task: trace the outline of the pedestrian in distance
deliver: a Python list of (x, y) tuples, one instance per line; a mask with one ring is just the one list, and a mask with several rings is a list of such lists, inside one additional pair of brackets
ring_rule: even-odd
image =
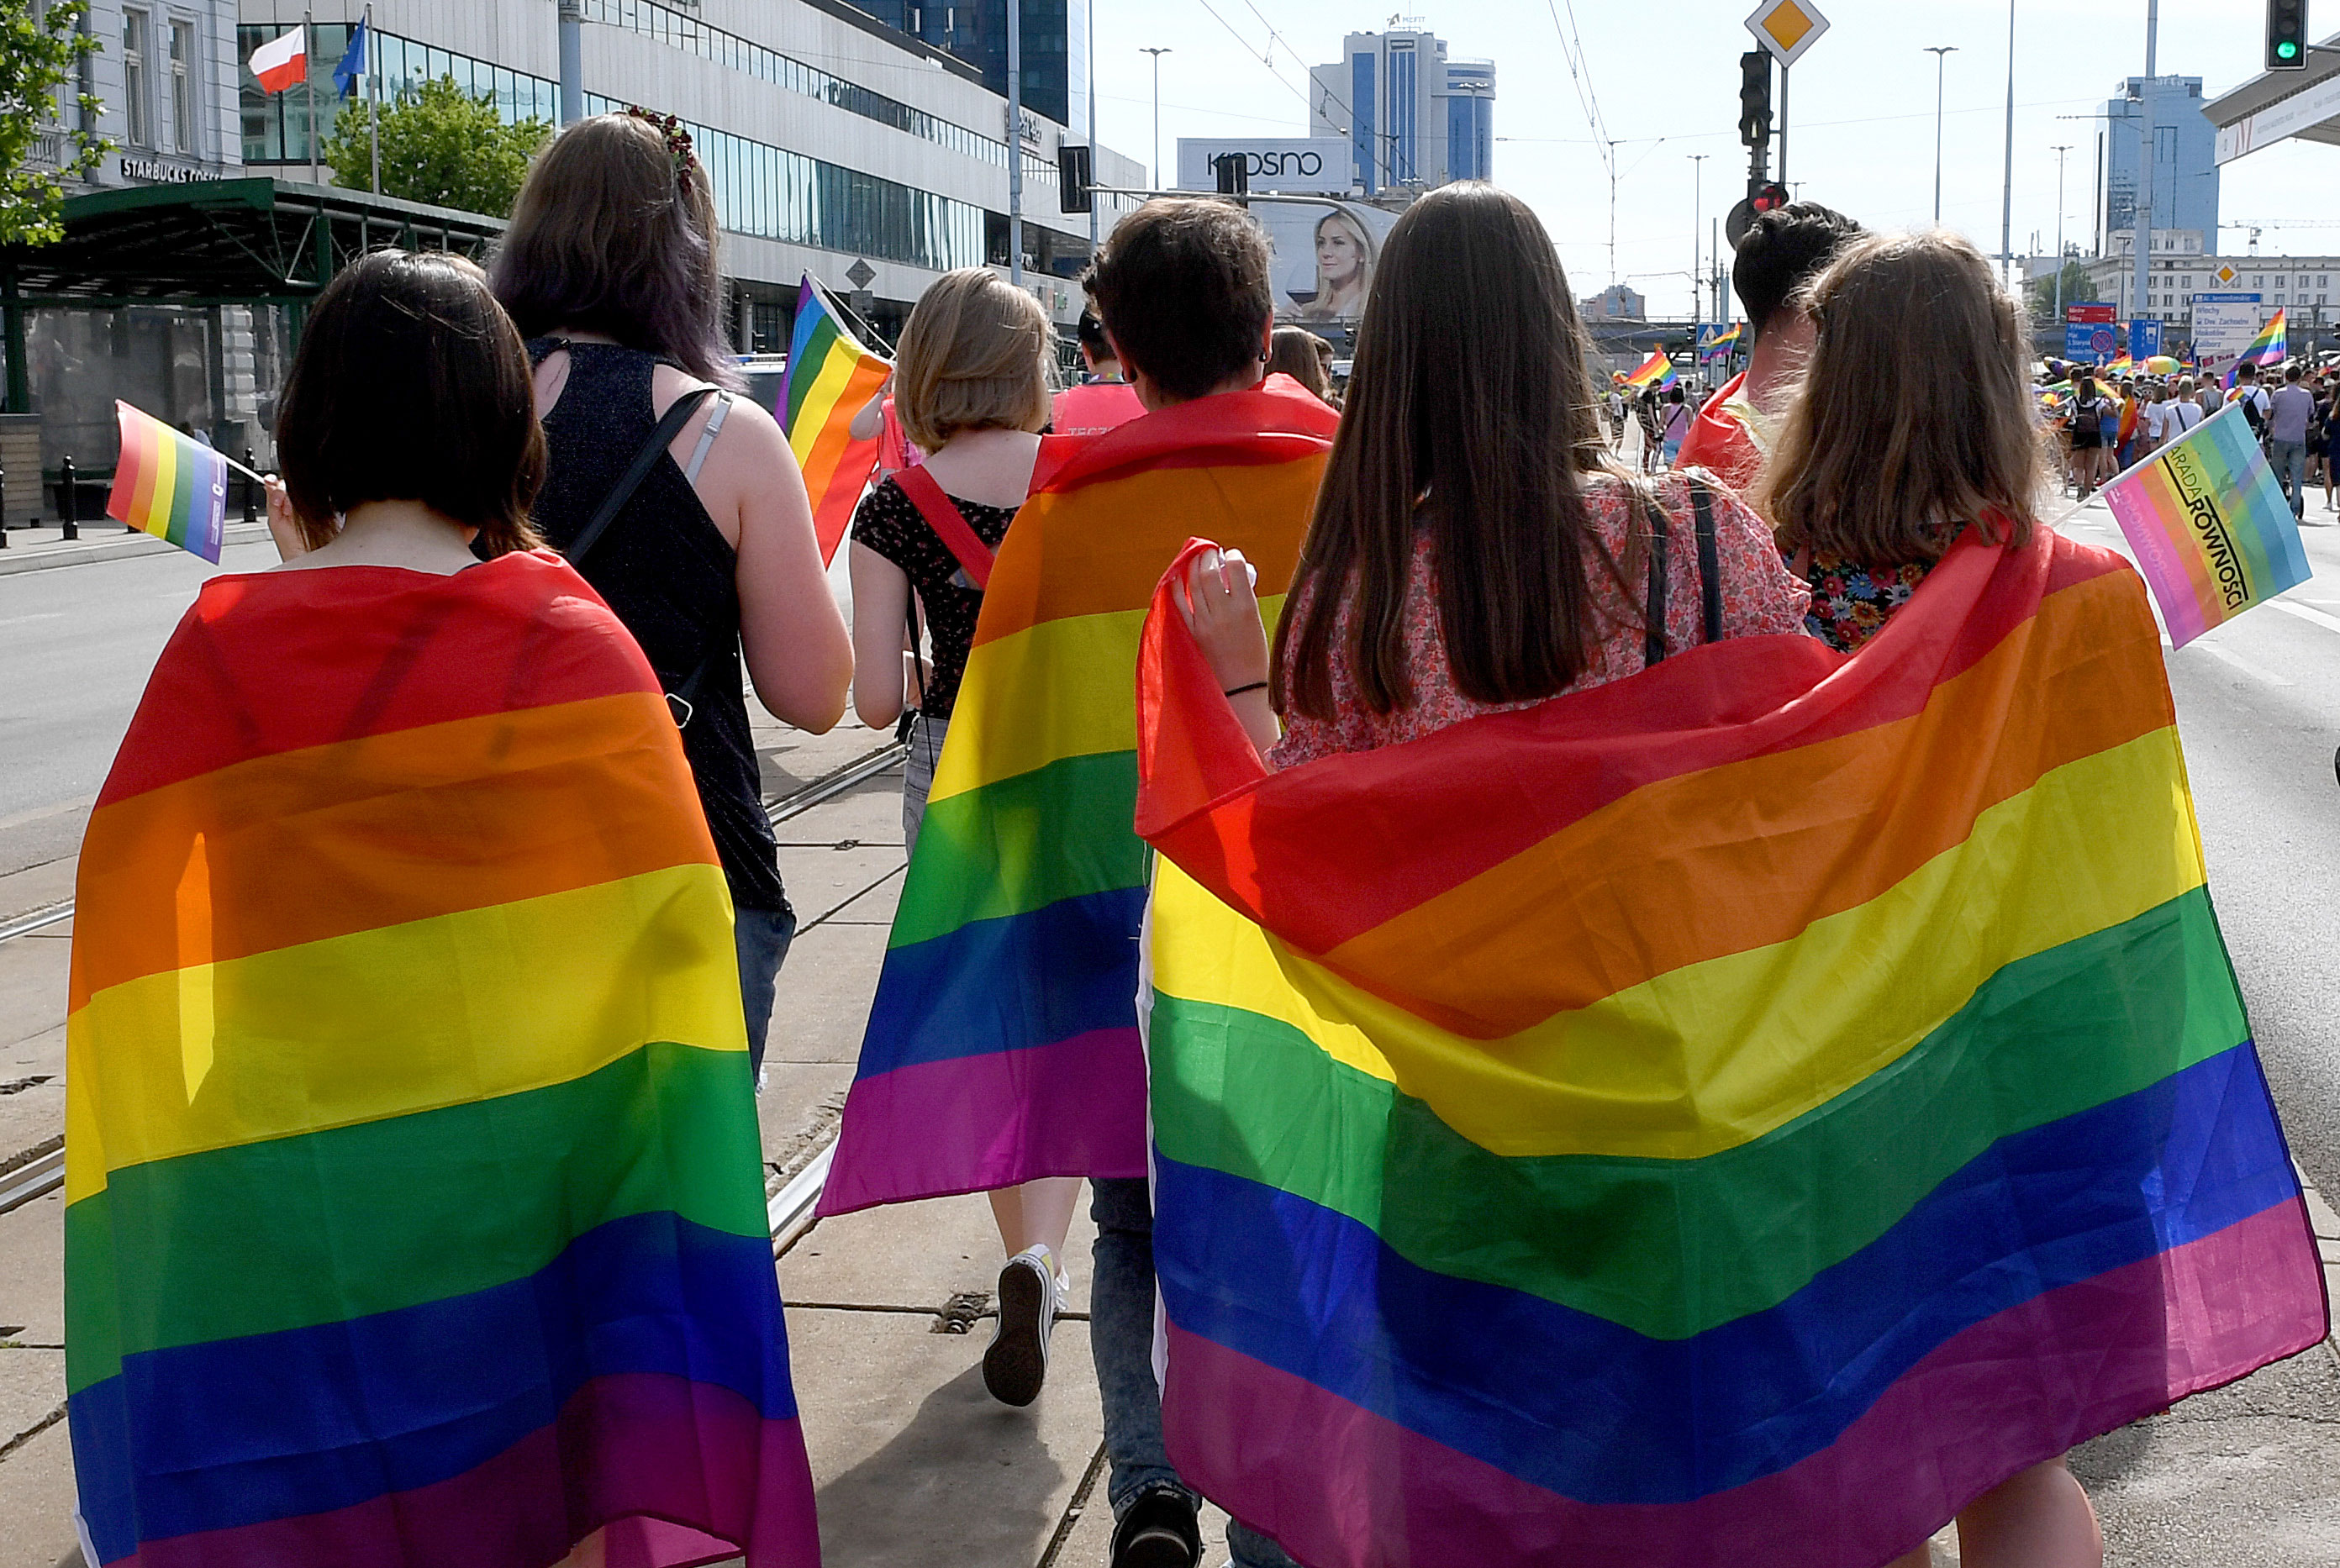
[(2258, 365), (2246, 362), (2235, 366), (2230, 399), (2240, 403), (2256, 439), (2265, 442), (2272, 396), (2262, 383)]
[(851, 673), (851, 642), (828, 584), (801, 472), (772, 415), (744, 397), (723, 332), (726, 299), (712, 189), (685, 132), (669, 118), (630, 112), (594, 116), (564, 129), (534, 160), (490, 271), (493, 288), (528, 340), (550, 465), (535, 522), (639, 639), (665, 688), (731, 891), (741, 991), (752, 1060), (759, 1075), (778, 975), (797, 928), (781, 878), (746, 704), (741, 656), (759, 701), (783, 722), (819, 735), (842, 717)]
[(2296, 360), (2285, 367), (2282, 387), (2269, 398), (2266, 429), (2268, 459), (2296, 519), (2304, 521), (2305, 490), (2310, 429), (2315, 415), (2315, 395), (2302, 383), (2303, 369)]
[(1691, 408), (1681, 385), (1668, 388), (1662, 414), (1661, 439), (1664, 467), (1670, 470), (1678, 466), (1682, 445), (1691, 421)]
[(1093, 308), (1084, 310), (1076, 328), (1078, 346), (1086, 371), (1076, 384), (1056, 393), (1051, 434), (1075, 436), (1099, 434), (1141, 417), (1145, 412)]
[(2195, 377), (2179, 378), (2167, 407), (2164, 430), (2165, 444), (2176, 441), (2201, 423), (2206, 417), (2198, 399), (2198, 389)]
[(1660, 405), (1661, 394), (1655, 386), (1641, 388), (1636, 398), (1636, 413), (1641, 441), (1641, 468), (1643, 474), (1651, 475), (1657, 471), (1661, 447)]
[(2068, 450), (2068, 476), (2077, 498), (2084, 502), (2092, 494), (2107, 426), (2116, 419), (2110, 400), (2103, 396), (2095, 380), (2085, 372), (2076, 379), (2073, 398), (2068, 409), (2066, 429)]
[(1320, 399), (1330, 401), (1330, 344), (1324, 339), (1302, 327), (1284, 326), (1275, 329), (1268, 363), (1271, 371), (1288, 375)]
[(1710, 469), (1735, 489), (1747, 490), (1758, 478), (1772, 423), (1801, 369), (1813, 328), (1796, 302), (1802, 290), (1848, 242), (1863, 232), (1854, 221), (1818, 202), (1794, 202), (1758, 217), (1736, 246), (1731, 275), (1751, 339), (1747, 369), (1702, 401), (1682, 447), (1681, 461)]
[(160, 658), (91, 820), (81, 856), (73, 962), (74, 1153), (85, 1192), (64, 1229), (75, 1364), (108, 1370), (73, 1393), (70, 1422), (87, 1563), (194, 1551), (216, 1561), (506, 1568), (611, 1562), (669, 1568), (726, 1557), (761, 1568), (816, 1568), (819, 1548), (772, 1266), (729, 889), (658, 674), (610, 607), (530, 527), (548, 459), (521, 337), (470, 261), (379, 250), (350, 264), (313, 301), (277, 412), (283, 484), (270, 498), (283, 566), (210, 577)]

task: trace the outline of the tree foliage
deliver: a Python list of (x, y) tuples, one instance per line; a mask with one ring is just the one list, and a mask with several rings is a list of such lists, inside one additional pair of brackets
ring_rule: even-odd
[[(2048, 272), (2025, 282), (2023, 286), (2034, 320), (2044, 322), (2052, 322), (2057, 298), (2057, 273)], [(2078, 261), (2067, 260), (2063, 266), (2062, 300), (2065, 305), (2090, 301), (2093, 285), (2083, 264)]]
[[(57, 89), (79, 79), (81, 62), (97, 49), (96, 40), (80, 28), (87, 0), (0, 0), (0, 244), (51, 242), (62, 237), (61, 209), (66, 183), (94, 167), (112, 145), (105, 138), (57, 123)], [(94, 123), (102, 107), (95, 97), (78, 93), (74, 100), (85, 123)], [(45, 137), (55, 137), (55, 156), (32, 164)]]
[[(490, 96), (471, 94), (447, 74), (407, 92), (380, 109), (381, 193), (402, 199), (497, 217), (508, 217), (532, 155), (550, 133), (550, 123), (536, 118), (506, 124)], [(343, 103), (321, 152), (341, 186), (362, 191), (372, 188), (372, 125), (375, 106), (361, 100)]]

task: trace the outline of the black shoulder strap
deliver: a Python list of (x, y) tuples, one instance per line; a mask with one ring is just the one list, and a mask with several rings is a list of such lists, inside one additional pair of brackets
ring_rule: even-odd
[(614, 520), (692, 415), (717, 389), (703, 386), (677, 398), (591, 519), (563, 553), (571, 567), (578, 567)]
[(1702, 605), (1703, 641), (1710, 643), (1720, 640), (1722, 635), (1722, 601), (1718, 540), (1710, 489), (1694, 477), (1688, 481), (1694, 511)]
[(1668, 567), (1667, 562), (1668, 518), (1662, 508), (1652, 498), (1647, 508), (1651, 518), (1650, 560), (1645, 619), (1645, 667), (1660, 663), (1666, 656)]

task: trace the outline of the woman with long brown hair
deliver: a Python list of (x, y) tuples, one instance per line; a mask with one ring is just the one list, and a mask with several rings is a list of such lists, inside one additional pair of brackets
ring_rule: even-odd
[(1195, 631), (1254, 741), (1278, 766), (1410, 740), (1477, 715), (1532, 705), (1562, 693), (1620, 678), (1702, 640), (1800, 629), (1804, 598), (1759, 518), (1720, 486), (1686, 468), (1649, 488), (1619, 468), (1604, 438), (1586, 338), (1562, 268), (1543, 225), (1521, 199), (1489, 184), (1465, 181), (1420, 199), (1392, 231), (1359, 336), (1350, 394), (1271, 660), (1246, 574), (1205, 557), (1187, 583)]
[(536, 158), (490, 272), (495, 291), (528, 340), (550, 465), (535, 521), (640, 641), (667, 693), (730, 887), (749, 1051), (759, 1071), (776, 980), (796, 927), (778, 867), (741, 681), (741, 653), (759, 700), (797, 728), (822, 734), (843, 715), (852, 647), (821, 562), (801, 472), (772, 416), (744, 397), (724, 339), (718, 222), (707, 174), (678, 122), (632, 110), (590, 118), (567, 128)]
[[(2034, 415), (2028, 386), (2028, 327), (2015, 301), (1993, 285), (1988, 261), (1968, 241), (1946, 230), (1867, 237), (1851, 244), (1810, 286), (1806, 307), (1815, 324), (1815, 343), (1759, 493), (1791, 563), (1810, 587), (1807, 629), (1843, 652), (1858, 649), (1907, 600), (1955, 539), (1969, 528), (1992, 542), (2020, 544), (2028, 536), (2050, 469), (2043, 427)], [(1944, 345), (1962, 373), (1948, 379), (1908, 363), (1906, 354), (1887, 350), (1914, 328)]]

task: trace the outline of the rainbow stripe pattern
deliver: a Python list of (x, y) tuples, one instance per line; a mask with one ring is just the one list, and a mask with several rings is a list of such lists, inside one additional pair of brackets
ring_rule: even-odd
[(1624, 385), (1638, 390), (1654, 386), (1661, 390), (1675, 383), (1679, 376), (1665, 350), (1660, 349), (1652, 351), (1649, 359), (1624, 379)]
[(800, 285), (788, 359), (776, 414), (806, 481), (823, 559), (832, 560), (878, 459), (878, 439), (856, 440), (849, 432), (851, 419), (880, 389), (891, 369), (889, 361), (865, 350), (808, 272)]
[(179, 547), (212, 563), (218, 563), (223, 537), (227, 464), (213, 449), (119, 399), (115, 405), (121, 448), (105, 508), (107, 516)]
[(2264, 365), (2280, 364), (2287, 356), (2287, 331), (2285, 311), (2278, 307), (2261, 331), (2229, 368), (2225, 378), (2225, 385), (2230, 390), (2235, 382), (2235, 368), (2243, 364)]
[(1873, 641), (1850, 659), (1806, 638), (1749, 638), (1699, 647), (1632, 678), (1387, 748), (1264, 774), (1175, 609), (1157, 599), (1140, 666), (1141, 831), (1163, 853), (1150, 929), (1155, 1261), (1168, 1320), (1165, 1425), (1180, 1475), (1315, 1568), (1548, 1563), (1870, 1568), (1915, 1545), (1996, 1483), (2084, 1440), (2324, 1339), (2324, 1286), (2305, 1209), (2213, 912), (2155, 626), (2126, 564), (2041, 530), (2016, 551), (1962, 541)]
[(1071, 444), (1071, 454), (1019, 511), (999, 551), (885, 957), (821, 1210), (825, 1212), (1003, 1187), (1044, 1176), (1142, 1177), (1145, 1172), (1145, 1073), (1136, 1027), (1137, 935), (1145, 901), (1146, 851), (1130, 828), (1137, 784), (1131, 676), (1152, 587), (1195, 525), (1208, 526), (1253, 561), (1272, 614), (1294, 567), (1337, 416), (1284, 376), (1259, 390), (1178, 405)]
[(172, 637), (93, 813), (81, 858), (71, 981), (65, 1208), (68, 1415), (87, 1555), (96, 1564), (332, 1563), (349, 1568), (540, 1568), (603, 1527), (610, 1568), (659, 1568), (739, 1555), (759, 1568), (814, 1568), (819, 1553), (768, 1237), (727, 891), (660, 690), (630, 635), (557, 557), (526, 553), (447, 577), (380, 568), (213, 577)]
[(1736, 348), (1741, 337), (1741, 323), (1730, 322), (1726, 329), (1700, 345), (1700, 354), (1702, 360), (1727, 358)]
[(2172, 645), (2179, 647), (2256, 605), (2307, 580), (2312, 574), (2295, 518), (2270, 462), (2235, 401), (2176, 441), (2105, 486), (2102, 492), (2160, 606)]

